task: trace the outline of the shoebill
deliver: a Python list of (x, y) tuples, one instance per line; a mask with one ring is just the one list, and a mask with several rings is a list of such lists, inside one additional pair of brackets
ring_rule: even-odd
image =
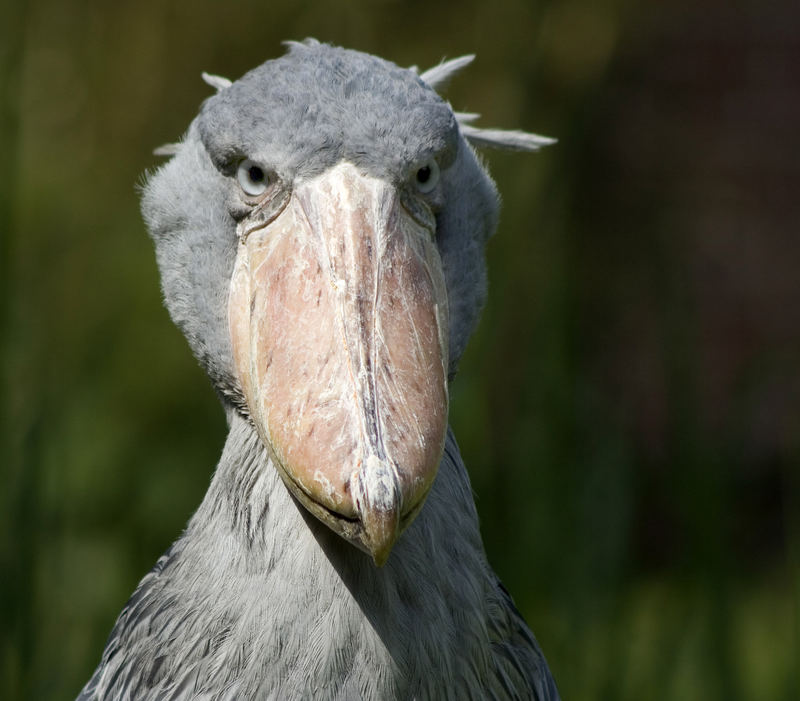
[(475, 325), (486, 293), (484, 247), (498, 220), (498, 193), (472, 147), (488, 146), (533, 151), (552, 140), (522, 132), (476, 128), (473, 115), (457, 113), (434, 91), (473, 58), (465, 56), (420, 73), (372, 56), (307, 40), (235, 81), (204, 75), (217, 92), (205, 101), (181, 142), (159, 149), (171, 159), (146, 180), (142, 211), (155, 244), (166, 306), (220, 395), (230, 431), (206, 496), (183, 533), (145, 576), (116, 621), (97, 669), (79, 699), (555, 699), (558, 692), (537, 642), (486, 560), (469, 479), (448, 421), (448, 391), (460, 356)]

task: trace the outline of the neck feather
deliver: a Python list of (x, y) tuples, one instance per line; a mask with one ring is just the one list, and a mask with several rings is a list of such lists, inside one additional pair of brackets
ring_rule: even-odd
[[(217, 609), (215, 620), (237, 620), (264, 658), (275, 654), (274, 666), (305, 670), (318, 668), (323, 677), (347, 678), (347, 667), (382, 668), (393, 692), (402, 692), (398, 679), (421, 684), (433, 668), (441, 671), (440, 680), (481, 674), (487, 662), (486, 593), (495, 583), (486, 564), (469, 482), (451, 432), (435, 484), (420, 514), (401, 537), (384, 568), (377, 568), (368, 556), (344, 541), (304, 510), (288, 492), (250, 422), (236, 414), (208, 494), (192, 520), (182, 541), (182, 559), (195, 565), (186, 571), (209, 604)], [(216, 600), (208, 601), (209, 588), (217, 591)]]

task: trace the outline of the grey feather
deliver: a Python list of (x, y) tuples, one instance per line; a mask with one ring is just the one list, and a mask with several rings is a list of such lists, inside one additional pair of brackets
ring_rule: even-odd
[(552, 138), (517, 130), (505, 130), (477, 128), (461, 122), (461, 131), (465, 138), (473, 145), (479, 147), (488, 147), (516, 151), (535, 151), (545, 146), (554, 144), (558, 141)]
[[(480, 115), (474, 113), (454, 112), (455, 116), (461, 127), (461, 131), (464, 136), (474, 147), (488, 147), (516, 151), (536, 151), (542, 147), (556, 143), (556, 139), (517, 130), (505, 130), (480, 128), (469, 126), (472, 122), (477, 120)], [(475, 59), (475, 55), (471, 54), (444, 62), (422, 73), (420, 78), (432, 88), (443, 87), (454, 75), (467, 66)], [(412, 67), (412, 71), (416, 72), (416, 67)]]
[(180, 143), (169, 143), (156, 147), (153, 151), (153, 155), (158, 156), (173, 156), (177, 154), (180, 148)]
[(201, 72), (202, 79), (209, 85), (219, 91), (226, 89), (232, 84), (232, 81), (221, 76), (210, 74), (206, 72)]
[(459, 124), (469, 124), (475, 121), (480, 118), (480, 114), (476, 113), (458, 112), (453, 112)]
[(497, 189), (467, 142), (477, 131), (493, 144), (529, 149), (545, 144), (541, 136), (471, 129), (426, 83), (440, 84), (472, 58), (457, 59), (418, 76), (381, 59), (309, 41), (288, 44), (288, 54), (257, 68), (207, 99), (182, 141), (161, 152), (172, 157), (147, 181), (141, 207), (155, 245), (166, 306), (219, 393), (229, 419), (229, 435), (206, 496), (184, 532), (140, 584), (116, 621), (97, 669), (79, 696), (80, 701), (107, 699), (558, 699), (558, 694), (540, 647), (486, 561), (469, 479), (452, 432), (448, 433), (439, 471), (422, 510), (395, 545), (387, 564), (382, 568), (310, 515), (290, 494), (279, 476), (269, 443), (259, 439), (234, 371), (226, 305), (236, 252), (236, 164), (245, 157), (263, 164), (287, 184), (314, 175), (343, 160), (384, 181), (403, 182), (434, 154), (442, 164), (435, 239), (444, 272), (450, 319), (449, 365), (452, 376), (486, 297), (485, 245), (498, 221)]
[(444, 87), (449, 80), (457, 73), (471, 63), (475, 58), (475, 54), (470, 54), (453, 59), (445, 61), (421, 74), (420, 78), (432, 88)]

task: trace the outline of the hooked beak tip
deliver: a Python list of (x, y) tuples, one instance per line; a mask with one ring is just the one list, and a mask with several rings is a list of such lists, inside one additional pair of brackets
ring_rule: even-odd
[(355, 504), (362, 527), (363, 543), (371, 555), (376, 566), (382, 566), (387, 560), (392, 549), (400, 534), (400, 526), (403, 502), (403, 496), (396, 470), (389, 461), (370, 456), (365, 462), (361, 469), (354, 473), (351, 481), (355, 499)]
[(376, 567), (382, 567), (388, 559), (391, 550), (391, 546), (383, 551), (375, 551), (371, 553), (372, 555), (373, 561)]
[(374, 564), (378, 567), (383, 566), (387, 560), (400, 534), (399, 521), (394, 514), (387, 514), (386, 522), (376, 526), (374, 519), (372, 524), (362, 520), (362, 524), (364, 529), (364, 537), (365, 544), (373, 560)]

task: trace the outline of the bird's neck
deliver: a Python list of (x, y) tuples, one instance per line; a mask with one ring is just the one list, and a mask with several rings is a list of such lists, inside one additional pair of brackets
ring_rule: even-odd
[[(470, 486), (451, 434), (436, 481), (419, 516), (401, 537), (384, 568), (377, 568), (369, 557), (343, 540), (305, 511), (288, 492), (251, 424), (236, 414), (210, 490), (177, 546), (185, 563), (183, 575), (203, 597), (204, 605), (218, 608), (213, 615), (247, 628), (247, 638), (266, 662), (275, 654), (274, 664), (303, 670), (325, 665), (332, 676), (338, 673), (337, 667), (362, 663), (386, 670), (387, 678), (413, 679), (426, 665), (456, 674), (459, 664), (476, 664), (468, 647), (485, 645), (485, 594), (490, 582), (479, 533)], [(309, 645), (309, 640), (324, 641), (324, 651)]]

